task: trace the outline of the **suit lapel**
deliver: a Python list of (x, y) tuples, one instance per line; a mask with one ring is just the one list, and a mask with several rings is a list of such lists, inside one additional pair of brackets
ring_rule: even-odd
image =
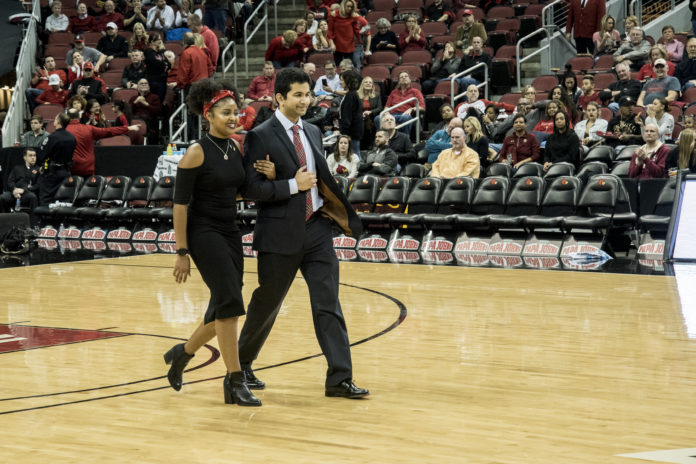
[(294, 146), (287, 135), (285, 130), (283, 126), (278, 119), (274, 115), (272, 118), (272, 125), (273, 131), (279, 134), (281, 142), (289, 152), (290, 157), (298, 169), (300, 167), (298, 158)]

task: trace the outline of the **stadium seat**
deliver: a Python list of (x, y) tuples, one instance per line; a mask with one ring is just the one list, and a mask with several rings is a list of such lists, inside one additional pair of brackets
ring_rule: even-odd
[(369, 213), (358, 213), (359, 217), (365, 226), (382, 225), (387, 225), (390, 214), (403, 212), (406, 206), (406, 200), (409, 192), (410, 178), (397, 176), (387, 179), (378, 195), (373, 212)]
[(600, 90), (608, 89), (609, 85), (617, 81), (616, 75), (612, 73), (604, 72), (594, 75), (595, 89)]
[[(64, 180), (59, 187), (54, 196), (53, 202), (68, 203), (72, 204), (77, 196), (83, 183), (83, 179), (80, 177), (71, 175)], [(54, 210), (47, 205), (43, 206), (39, 206), (34, 209), (34, 214), (43, 219), (44, 218), (52, 217)]]
[(110, 221), (121, 222), (129, 220), (133, 211), (138, 208), (142, 208), (147, 204), (154, 184), (154, 179), (150, 176), (139, 176), (133, 180), (126, 194), (125, 202), (124, 206), (109, 208), (105, 214), (105, 219)]
[(512, 173), (512, 168), (510, 164), (506, 163), (491, 163), (486, 169), (486, 177), (495, 176), (502, 176), (507, 178), (511, 177)]
[(126, 195), (130, 186), (131, 181), (129, 177), (125, 176), (114, 176), (107, 182), (99, 201), (98, 205), (92, 206), (78, 207), (74, 214), (75, 216), (88, 222), (97, 222), (102, 219), (107, 215), (109, 205), (120, 206), (125, 200)]
[(425, 214), (434, 214), (437, 210), (438, 201), (443, 182), (443, 179), (437, 178), (425, 178), (416, 180), (406, 200), (407, 209), (408, 213), (394, 213), (389, 216), (388, 221), (391, 227), (396, 228), (404, 226), (412, 227), (424, 225), (422, 221)]
[(428, 21), (421, 24), (421, 28), (423, 33), (425, 34), (426, 38), (431, 38), (437, 36), (442, 36), (448, 34), (448, 29), (446, 24), (442, 22), (434, 21)]
[(587, 73), (588, 70), (592, 69), (594, 64), (594, 60), (592, 57), (584, 56), (577, 56), (572, 58), (567, 61), (566, 66), (570, 64), (572, 72), (578, 72)]
[(86, 178), (71, 206), (58, 206), (54, 208), (51, 215), (53, 219), (72, 218), (76, 218), (76, 211), (81, 207), (89, 206), (98, 203), (102, 194), (106, 182), (103, 176), (93, 175)]
[(546, 93), (559, 83), (558, 78), (554, 75), (543, 75), (535, 78), (531, 84), (536, 90), (538, 95), (541, 93)]
[(349, 178), (344, 176), (334, 176), (334, 180), (339, 187), (340, 190), (347, 196), (350, 189), (350, 187), (352, 183), (352, 179)]
[(132, 144), (131, 139), (128, 135), (118, 135), (113, 137), (105, 138), (100, 140), (100, 146), (129, 146)]
[(560, 229), (564, 216), (574, 214), (576, 210), (582, 183), (577, 177), (569, 176), (561, 176), (552, 180), (550, 184), (547, 188), (542, 201), (539, 214), (527, 216), (523, 219), (523, 225), (527, 230), (532, 231), (539, 229)]
[(575, 171), (575, 167), (572, 163), (566, 162), (560, 162), (556, 163), (553, 163), (543, 176), (546, 182), (561, 176), (573, 176)]
[(611, 170), (611, 174), (616, 176), (620, 178), (629, 178), (629, 173), (630, 161), (622, 161), (615, 164)]
[(618, 153), (614, 159), (615, 163), (622, 161), (630, 161), (635, 150), (640, 146), (637, 145), (627, 145)]
[(475, 193), (475, 182), (473, 178), (469, 177), (459, 177), (448, 180), (442, 189), (438, 203), (437, 211), (435, 214), (425, 213), (420, 221), (429, 229), (440, 229), (444, 226), (449, 227), (454, 223), (454, 215), (468, 212)]
[(605, 163), (608, 166), (613, 163), (613, 155), (614, 151), (612, 147), (604, 145), (597, 145), (589, 150), (587, 154), (583, 157), (583, 163), (596, 161)]
[(669, 177), (659, 194), (654, 208), (652, 214), (642, 215), (639, 220), (640, 228), (643, 230), (653, 232), (657, 231), (662, 232), (666, 232), (668, 227), (676, 191), (676, 176)]
[(526, 176), (521, 178), (513, 187), (506, 201), (505, 214), (492, 214), (488, 216), (488, 222), (491, 227), (495, 229), (518, 229), (523, 228), (524, 222), (524, 218), (529, 215), (537, 214), (540, 207), (544, 191), (544, 181), (541, 177), (535, 176)]
[(53, 121), (56, 116), (64, 111), (64, 107), (62, 105), (54, 104), (42, 104), (35, 106), (33, 114), (36, 115), (41, 116), (44, 121)]
[(535, 162), (529, 162), (520, 166), (514, 173), (512, 177), (517, 178), (532, 176), (541, 177), (543, 174), (543, 165), (539, 163)]
[(509, 185), (509, 179), (501, 176), (492, 176), (482, 180), (472, 200), (469, 213), (454, 215), (454, 224), (457, 230), (467, 230), (485, 228), (488, 226), (489, 214), (499, 214), (504, 212)]
[(397, 65), (399, 61), (399, 56), (396, 52), (390, 51), (377, 51), (370, 55), (367, 59), (368, 65), (378, 65), (376, 64), (392, 67)]
[(611, 71), (614, 66), (614, 59), (613, 55), (609, 54), (610, 55), (600, 55), (597, 60), (594, 64), (593, 69), (596, 71)]
[(394, 0), (373, 0), (373, 4), (374, 10), (372, 11), (387, 12), (392, 12), (396, 6)]
[(591, 229), (595, 231), (603, 230), (603, 242), (606, 237), (608, 231), (611, 227), (613, 222), (613, 214), (604, 214), (600, 215), (596, 214), (597, 209), (605, 213), (608, 211), (612, 213), (616, 208), (620, 190), (620, 180), (616, 177), (609, 174), (599, 174), (591, 177), (585, 185), (578, 204), (576, 215), (563, 217), (562, 227), (569, 231), (576, 229)]
[(412, 179), (417, 179), (425, 177), (426, 172), (426, 168), (423, 164), (415, 163), (410, 163), (404, 167), (402, 173), (403, 175)]
[(581, 165), (576, 175), (583, 183), (586, 183), (589, 178), (596, 175), (604, 174), (608, 172), (608, 167), (605, 163), (601, 162), (593, 161), (595, 162), (588, 162)]
[(405, 71), (408, 73), (412, 81), (419, 81), (423, 76), (423, 71), (421, 67), (416, 65), (410, 64), (402, 65), (396, 66), (392, 69), (391, 74), (391, 79), (393, 83), (397, 83), (399, 74)]
[(170, 204), (173, 200), (175, 182), (176, 178), (172, 176), (166, 176), (159, 179), (153, 188), (145, 207), (133, 209), (129, 217), (136, 222), (157, 222), (159, 213), (165, 208), (170, 207)]
[(379, 191), (380, 183), (378, 178), (376, 176), (366, 175), (357, 178), (353, 184), (353, 186), (348, 195), (348, 200), (354, 210), (358, 213), (373, 212)]
[(112, 90), (116, 88), (121, 87), (122, 72), (118, 71), (110, 71), (101, 74), (100, 77), (104, 82), (108, 90)]

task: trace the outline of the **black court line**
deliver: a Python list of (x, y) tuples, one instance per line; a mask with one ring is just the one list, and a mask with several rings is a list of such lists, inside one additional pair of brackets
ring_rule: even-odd
[[(351, 346), (356, 346), (377, 338), (393, 330), (401, 324), (407, 316), (407, 308), (400, 300), (388, 294), (372, 289), (349, 284), (339, 283), (340, 285), (365, 291), (381, 296), (395, 304), (399, 309), (399, 315), (393, 323), (379, 332), (352, 343)], [(127, 396), (136, 394), (168, 389), (172, 387), (168, 386), (163, 386), (129, 392), (73, 401), (63, 402), (14, 410), (0, 411), (0, 415), (4, 415), (69, 405)], [(0, 399), (0, 401), (8, 401), (14, 399), (24, 399), (42, 397), (56, 396), (65, 394), (100, 390), (136, 384), (165, 378), (167, 375), (148, 379), (135, 381), (122, 384), (74, 391), (13, 398)], [(256, 372), (301, 362), (322, 356), (322, 352), (300, 358), (264, 367), (254, 369)], [(203, 382), (222, 379), (223, 375), (210, 378), (187, 382), (183, 385), (188, 385)], [(154, 334), (126, 333), (128, 335), (138, 335), (183, 340), (179, 338)], [(213, 362), (216, 358), (185, 372), (201, 368)], [(207, 348), (215, 350), (211, 346), (205, 345)]]

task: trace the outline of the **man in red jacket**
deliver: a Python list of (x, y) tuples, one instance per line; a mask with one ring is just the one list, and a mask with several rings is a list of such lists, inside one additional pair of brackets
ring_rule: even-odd
[(80, 3), (77, 7), (77, 15), (70, 18), (68, 29), (68, 32), (75, 34), (94, 31), (96, 30), (96, 21), (94, 17), (89, 15), (86, 4)]
[(179, 65), (179, 69), (177, 75), (177, 87), (183, 90), (187, 90), (189, 86), (200, 79), (204, 79), (209, 77), (208, 68), (208, 56), (203, 49), (199, 48), (194, 45), (195, 41), (194, 36), (192, 32), (188, 32), (183, 35), (182, 40), (184, 46), (186, 47), (180, 56)]
[(602, 17), (605, 15), (606, 5), (606, 0), (571, 0), (568, 15), (566, 27), (566, 36), (569, 41), (573, 30), (572, 36), (575, 40), (577, 54), (586, 53), (594, 54), (594, 44), (592, 38), (593, 34), (599, 30)]
[(210, 54), (214, 69), (217, 65), (220, 52), (218, 39), (215, 33), (209, 28), (202, 23), (202, 19), (195, 14), (189, 15), (188, 24), (191, 32), (201, 34), (204, 40), (207, 49)]
[(68, 115), (71, 120), (65, 129), (75, 137), (76, 145), (72, 158), (73, 164), (71, 171), (73, 175), (88, 176), (95, 174), (95, 163), (94, 144), (95, 140), (112, 137), (118, 135), (126, 134), (130, 131), (138, 131), (140, 126), (138, 125), (110, 127), (111, 128), (99, 128), (94, 126), (81, 124), (79, 120), (80, 116), (78, 111), (74, 109), (68, 109)]

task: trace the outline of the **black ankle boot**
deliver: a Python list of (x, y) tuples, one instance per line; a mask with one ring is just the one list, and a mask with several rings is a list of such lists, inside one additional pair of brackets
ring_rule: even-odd
[(239, 371), (226, 374), (223, 385), (225, 404), (237, 404), (241, 406), (261, 406), (261, 401), (252, 394), (247, 385), (244, 373), (245, 372)]
[(185, 344), (178, 344), (171, 348), (164, 356), (164, 360), (167, 365), (171, 364), (168, 374), (168, 379), (172, 388), (178, 391), (182, 388), (182, 374), (189, 361), (196, 355), (190, 355), (186, 353), (184, 348)]

